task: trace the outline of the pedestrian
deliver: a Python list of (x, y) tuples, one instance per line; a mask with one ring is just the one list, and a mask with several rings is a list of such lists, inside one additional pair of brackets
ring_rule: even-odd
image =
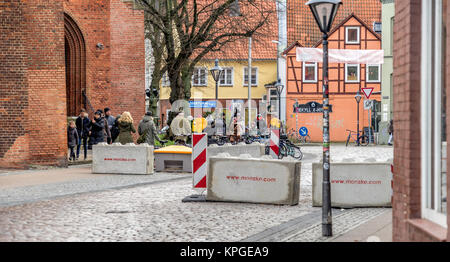
[(75, 153), (74, 149), (76, 145), (77, 146), (79, 139), (78, 133), (76, 127), (75, 122), (71, 120), (70, 122), (69, 120), (69, 125), (67, 131), (68, 146), (70, 150), (70, 154), (69, 161), (75, 161)]
[(82, 109), (79, 116), (76, 120), (76, 127), (78, 135), (78, 139), (76, 155), (76, 160), (78, 160), (79, 159), (81, 144), (83, 144), (84, 156), (84, 160), (88, 159), (87, 158), (87, 153), (88, 147), (87, 142), (89, 135), (90, 128), (91, 122), (88, 117), (88, 115), (84, 108)]
[(116, 141), (122, 143), (120, 144), (124, 145), (128, 143), (134, 143), (131, 133), (136, 133), (136, 131), (133, 124), (133, 119), (130, 113), (128, 112), (123, 112), (123, 113), (118, 121), (119, 129), (119, 134), (116, 140)]
[(94, 117), (91, 122), (91, 136), (90, 138), (92, 142), (92, 145), (95, 145), (99, 143), (105, 142), (105, 127), (106, 121), (102, 116), (102, 110), (98, 110), (94, 113)]
[(110, 108), (106, 107), (107, 108), (104, 108), (105, 119), (106, 119), (108, 130), (107, 134), (109, 134), (107, 137), (107, 143), (110, 144), (111, 144), (113, 140), (112, 139), (112, 135), (111, 131), (113, 126), (115, 122), (115, 118), (116, 117), (112, 116), (112, 112), (111, 112)]
[(114, 123), (111, 129), (111, 136), (112, 142), (114, 142), (118, 136), (120, 132), (119, 127), (118, 120), (119, 120), (121, 116), (120, 114), (116, 116)]
[(149, 113), (148, 111), (140, 122), (138, 128), (138, 132), (141, 137), (140, 138), (138, 142), (145, 143), (154, 146), (154, 141), (155, 139), (161, 143), (162, 144), (166, 142), (166, 141), (160, 139), (157, 132), (153, 119), (151, 110)]
[(390, 146), (394, 145), (392, 144), (393, 140), (393, 136), (394, 130), (393, 121), (391, 118), (389, 128), (389, 136), (388, 145)]

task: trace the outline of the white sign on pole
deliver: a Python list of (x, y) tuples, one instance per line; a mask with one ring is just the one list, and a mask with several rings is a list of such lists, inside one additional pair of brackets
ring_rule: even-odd
[(373, 104), (373, 100), (364, 100), (364, 110), (369, 110), (371, 109)]

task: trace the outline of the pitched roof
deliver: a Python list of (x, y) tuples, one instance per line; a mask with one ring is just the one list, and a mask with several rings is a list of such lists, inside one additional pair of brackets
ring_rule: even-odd
[[(322, 33), (320, 31), (308, 6), (305, 5), (308, 0), (287, 0), (287, 23), (288, 43), (298, 41), (303, 45), (308, 47), (313, 46), (320, 41)], [(333, 29), (353, 13), (367, 25), (371, 26), (375, 22), (381, 22), (381, 9), (382, 5), (379, 0), (342, 0), (343, 3), (339, 9), (332, 27)]]
[[(265, 25), (260, 28), (252, 39), (252, 59), (257, 60), (277, 60), (277, 44), (272, 42), (272, 40), (278, 40), (278, 19), (276, 13), (276, 1), (271, 1), (259, 0), (268, 5), (268, 9), (273, 10), (273, 14), (269, 17)], [(218, 51), (208, 53), (204, 58), (204, 60), (210, 60), (218, 58), (220, 60), (248, 60), (248, 38), (244, 38), (227, 44)], [(247, 14), (246, 19), (256, 19), (258, 18)]]

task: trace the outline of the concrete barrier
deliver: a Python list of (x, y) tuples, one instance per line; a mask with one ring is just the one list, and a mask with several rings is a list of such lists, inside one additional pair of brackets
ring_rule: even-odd
[(221, 146), (213, 145), (208, 146), (207, 151), (208, 157), (216, 156), (217, 155), (221, 153), (228, 153), (232, 156), (238, 156), (242, 154), (249, 154), (253, 157), (258, 158), (264, 155), (265, 153), (265, 148), (264, 144), (262, 144), (255, 142), (256, 143), (248, 144), (244, 144), (246, 143), (236, 145), (226, 144)]
[(299, 200), (301, 166), (301, 162), (290, 160), (279, 160), (263, 158), (253, 158), (249, 155), (244, 155), (236, 157), (231, 156), (227, 153), (223, 153), (218, 156), (210, 157), (207, 178), (207, 194), (206, 198), (208, 201), (241, 202), (270, 204), (291, 205), (297, 205)]
[[(330, 173), (331, 189), (331, 203), (332, 207), (348, 208), (357, 207), (391, 207), (391, 185), (392, 175), (390, 169), (390, 163), (331, 163)], [(322, 206), (322, 180), (323, 174), (322, 163), (313, 163), (312, 170), (312, 188), (313, 206)]]
[(185, 146), (173, 145), (158, 149), (154, 151), (155, 159), (155, 171), (160, 172), (181, 172), (192, 173), (192, 161), (191, 157), (192, 153), (192, 149)]
[(153, 151), (153, 147), (145, 143), (139, 145), (131, 144), (121, 145), (120, 143), (116, 143), (109, 145), (106, 143), (101, 143), (93, 146), (92, 155), (93, 160), (92, 163), (92, 172), (95, 173), (120, 174), (152, 174), (154, 168)]

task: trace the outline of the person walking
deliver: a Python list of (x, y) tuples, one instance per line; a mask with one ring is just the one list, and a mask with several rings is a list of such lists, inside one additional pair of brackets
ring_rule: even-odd
[(94, 113), (94, 117), (91, 122), (91, 137), (92, 145), (95, 145), (99, 143), (105, 142), (105, 128), (106, 120), (102, 117), (102, 113), (99, 109)]
[(144, 136), (143, 138), (143, 142), (141, 143), (146, 143), (150, 145), (154, 146), (154, 141), (155, 139), (161, 143), (162, 144), (168, 142), (160, 139), (157, 132), (153, 119), (151, 110), (149, 113), (148, 111), (140, 122), (138, 128), (138, 133), (140, 136)]
[(107, 108), (104, 108), (105, 119), (106, 119), (108, 130), (110, 132), (107, 132), (107, 143), (110, 144), (111, 144), (113, 140), (112, 139), (112, 128), (115, 122), (115, 118), (116, 117), (112, 116), (112, 112), (111, 112), (110, 108), (106, 107)]
[(78, 140), (76, 154), (76, 160), (78, 160), (79, 159), (81, 144), (83, 144), (84, 156), (84, 160), (86, 160), (88, 147), (87, 142), (89, 135), (89, 133), (91, 122), (88, 117), (88, 116), (87, 112), (83, 109), (82, 109), (79, 116), (76, 120), (75, 122), (78, 135)]
[(390, 146), (394, 145), (392, 144), (393, 140), (393, 134), (394, 130), (393, 121), (391, 118), (389, 128), (388, 132), (389, 130), (389, 136), (388, 145)]
[(69, 124), (67, 131), (68, 146), (70, 150), (70, 154), (69, 161), (75, 161), (75, 153), (74, 149), (76, 145), (77, 146), (79, 139), (79, 138), (75, 123), (74, 121), (70, 121)]
[(128, 112), (124, 112), (119, 119), (118, 122), (119, 129), (120, 131), (116, 141), (122, 143), (120, 144), (124, 145), (128, 143), (134, 143), (131, 133), (136, 133), (136, 131), (133, 124), (133, 119), (130, 113)]

